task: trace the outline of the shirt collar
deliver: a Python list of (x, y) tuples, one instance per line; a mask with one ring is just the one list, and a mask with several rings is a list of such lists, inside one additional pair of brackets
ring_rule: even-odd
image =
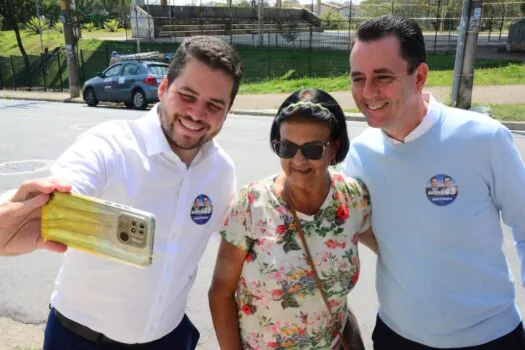
[[(146, 149), (147, 155), (151, 157), (158, 154), (163, 154), (169, 157), (176, 156), (166, 138), (161, 126), (160, 119), (158, 115), (158, 104), (155, 104), (145, 116), (137, 120), (136, 122), (139, 128), (142, 132), (144, 136), (144, 141)], [(218, 148), (216, 141), (212, 139), (211, 141), (207, 142), (202, 146), (194, 160), (194, 162), (199, 159)]]
[(388, 141), (394, 144), (399, 144), (408, 142), (413, 141), (422, 136), (432, 127), (439, 118), (439, 104), (430, 93), (423, 93), (423, 99), (428, 103), (428, 107), (427, 114), (423, 118), (419, 125), (408, 134), (405, 138), (403, 142), (394, 139), (383, 132)]

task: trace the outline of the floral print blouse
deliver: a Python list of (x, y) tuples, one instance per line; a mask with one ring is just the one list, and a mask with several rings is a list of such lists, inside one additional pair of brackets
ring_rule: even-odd
[[(236, 295), (241, 336), (244, 349), (330, 349), (337, 340), (333, 331), (332, 320), (320, 293), (312, 270), (309, 266), (301, 240), (296, 234), (295, 225), (286, 203), (276, 192), (275, 175), (258, 182), (249, 184), (241, 189), (221, 232), (222, 237), (231, 244), (249, 252), (243, 266)], [(358, 239), (360, 234), (370, 227), (370, 202), (368, 193), (363, 183), (331, 170), (331, 187), (328, 195), (318, 212), (311, 216), (297, 213), (332, 312), (341, 325), (345, 321), (347, 305), (346, 296), (356, 283), (359, 275)]]

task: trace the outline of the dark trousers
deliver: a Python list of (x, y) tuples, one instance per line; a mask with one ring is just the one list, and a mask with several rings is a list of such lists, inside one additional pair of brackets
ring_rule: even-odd
[[(89, 340), (76, 333), (72, 330), (65, 327), (54, 312), (54, 309), (51, 309), (45, 331), (45, 336), (43, 350), (116, 350), (120, 349), (139, 350), (192, 350), (196, 348), (200, 335), (198, 331), (186, 315), (176, 329), (162, 338), (152, 342), (140, 344), (125, 344), (110, 340), (101, 334), (96, 341)], [(68, 326), (73, 329), (69, 324)]]
[[(374, 346), (374, 350), (444, 350), (426, 346), (412, 341), (411, 341), (400, 336), (391, 329), (377, 316), (376, 324), (372, 336)], [(454, 350), (525, 350), (525, 330), (523, 325), (521, 322), (512, 332), (499, 338), (484, 344), (470, 347), (454, 348)]]

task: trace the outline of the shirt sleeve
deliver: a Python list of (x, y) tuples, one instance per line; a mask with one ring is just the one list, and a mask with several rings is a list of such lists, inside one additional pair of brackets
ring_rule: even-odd
[(349, 151), (347, 156), (344, 161), (340, 164), (338, 171), (347, 176), (353, 176), (355, 172), (353, 165), (353, 161), (351, 152)]
[(230, 211), (220, 232), (221, 236), (229, 243), (243, 250), (247, 251), (251, 250), (254, 241), (252, 231), (251, 202), (253, 202), (253, 196), (250, 192), (250, 186), (244, 186), (239, 192), (239, 193), (234, 200)]
[(491, 172), (492, 170), (491, 192), (492, 198), (496, 206), (501, 212), (503, 222), (509, 226), (512, 230), (514, 242), (520, 262), (521, 274), (521, 284), (525, 289), (525, 195), (522, 190), (525, 186), (525, 167), (518, 151), (514, 144), (511, 132), (505, 126), (500, 126), (491, 139), (490, 152)]
[(91, 130), (79, 136), (71, 146), (59, 157), (50, 170), (51, 176), (65, 180), (72, 185), (72, 192), (78, 193), (90, 196), (98, 196), (104, 188), (106, 184), (114, 162), (114, 158), (118, 152), (111, 146), (109, 142), (101, 133), (94, 130)]

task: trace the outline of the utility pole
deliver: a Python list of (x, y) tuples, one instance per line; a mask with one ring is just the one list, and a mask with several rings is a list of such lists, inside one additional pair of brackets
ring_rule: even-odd
[(80, 93), (78, 69), (76, 52), (77, 52), (77, 39), (74, 34), (74, 28), (71, 10), (71, 0), (61, 0), (61, 20), (64, 26), (64, 32), (66, 51), (67, 62), (68, 70), (69, 90), (71, 98), (79, 97)]
[(471, 105), (474, 74), (474, 67), (482, 7), (482, 0), (463, 0), (462, 12), (456, 54), (454, 73), (454, 78), (451, 97), (452, 106), (464, 109), (470, 109)]

